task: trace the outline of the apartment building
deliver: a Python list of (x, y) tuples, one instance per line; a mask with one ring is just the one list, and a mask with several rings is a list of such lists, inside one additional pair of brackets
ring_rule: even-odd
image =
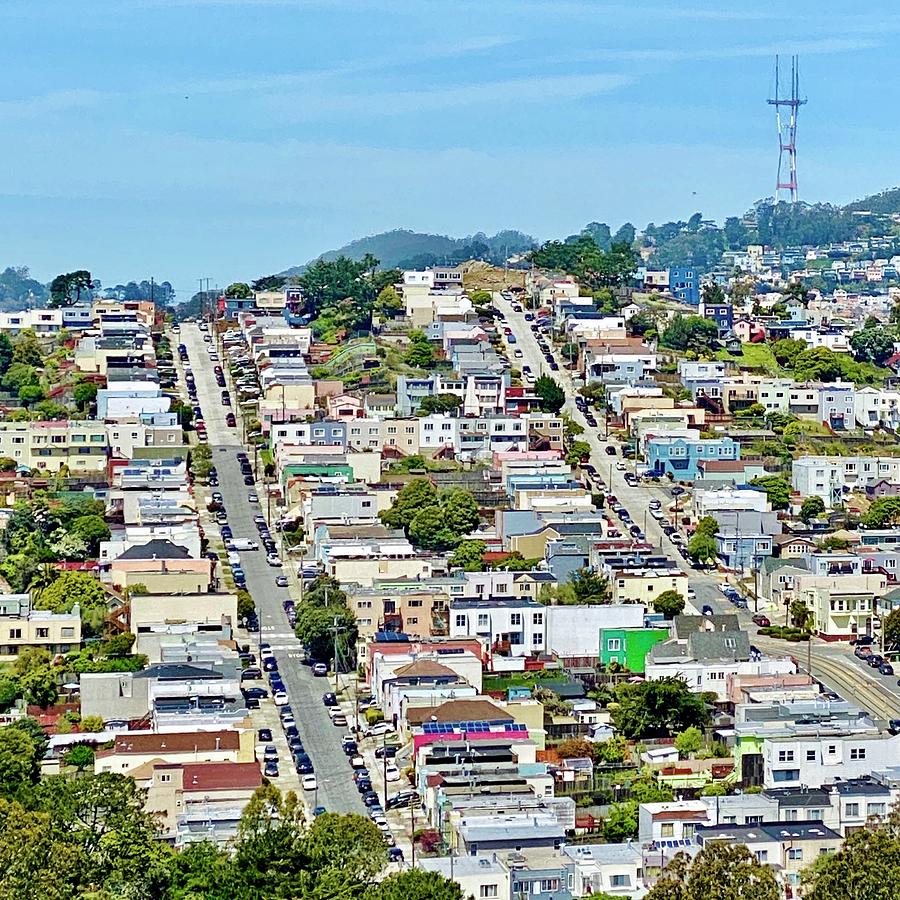
[(0, 422), (0, 455), (14, 459), (19, 466), (55, 473), (64, 465), (72, 474), (101, 473), (106, 470), (109, 445), (106, 426), (103, 422), (64, 420), (60, 421)]
[(7, 662), (15, 659), (23, 647), (39, 647), (46, 650), (53, 656), (67, 653), (78, 648), (81, 642), (81, 622), (79, 608), (77, 604), (70, 613), (54, 613), (44, 610), (32, 610), (30, 594), (0, 594), (0, 662)]

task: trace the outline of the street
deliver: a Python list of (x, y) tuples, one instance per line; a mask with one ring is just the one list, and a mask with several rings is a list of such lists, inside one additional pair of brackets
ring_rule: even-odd
[[(281, 603), (292, 595), (288, 589), (275, 587), (275, 577), (283, 571), (267, 565), (264, 550), (241, 552), (241, 562), (247, 577), (247, 587), (255, 602), (260, 622), (258, 640), (270, 643), (275, 653), (303, 743), (314, 765), (318, 786), (315, 796), (304, 797), (309, 806), (321, 805), (331, 812), (365, 812), (365, 808), (352, 781), (350, 768), (340, 746), (340, 739), (345, 730), (333, 727), (321, 698), (330, 687), (326, 679), (313, 677), (310, 669), (302, 664), (303, 648), (289, 625)], [(181, 326), (180, 341), (176, 336), (173, 342), (186, 344), (196, 383), (198, 400), (204, 414), (212, 455), (234, 539), (246, 538), (258, 540), (258, 533), (252, 517), (261, 513), (260, 505), (248, 503), (248, 493), (254, 489), (264, 500), (262, 484), (253, 488), (244, 485), (236, 453), (245, 449), (241, 444), (239, 428), (227, 428), (224, 417), (230, 408), (223, 405), (202, 333), (195, 323)], [(281, 770), (294, 770), (290, 756), (280, 760)], [(206, 523), (210, 542), (218, 538), (216, 526)], [(227, 373), (227, 363), (223, 359), (220, 364)], [(270, 699), (261, 702), (265, 706), (273, 703)]]
[[(676, 566), (687, 573), (697, 598), (692, 603), (698, 613), (707, 604), (718, 614), (738, 614), (742, 627), (751, 635), (751, 643), (771, 655), (794, 655), (802, 670), (806, 672), (808, 651), (806, 643), (792, 644), (760, 635), (751, 620), (754, 610), (738, 610), (726, 600), (721, 590), (726, 578), (704, 573), (694, 569), (680, 556), (655, 519), (647, 514), (649, 500), (656, 498), (667, 510), (672, 501), (672, 496), (660, 487), (644, 484), (632, 487), (624, 480), (624, 473), (615, 468), (615, 462), (623, 459), (619, 453), (614, 457), (606, 455), (605, 445), (617, 442), (604, 440), (597, 428), (591, 428), (573, 401), (578, 387), (568, 370), (561, 366), (557, 372), (551, 371), (522, 312), (514, 311), (511, 304), (496, 291), (493, 296), (494, 306), (502, 312), (516, 339), (509, 351), (522, 350), (523, 358), (512, 360), (515, 368), (528, 364), (535, 376), (550, 375), (560, 383), (566, 395), (563, 411), (584, 428), (584, 434), (578, 437), (590, 444), (592, 461), (608, 488), (629, 511), (633, 520), (643, 528), (647, 541), (667, 554)], [(900, 718), (900, 693), (896, 677), (881, 676), (855, 657), (846, 644), (824, 642), (815, 637), (810, 643), (810, 670), (813, 677), (827, 684), (843, 697), (867, 710), (877, 719)], [(781, 611), (770, 614), (780, 617)]]

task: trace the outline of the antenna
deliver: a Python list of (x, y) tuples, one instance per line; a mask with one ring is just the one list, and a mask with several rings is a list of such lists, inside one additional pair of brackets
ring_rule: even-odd
[[(799, 107), (808, 101), (799, 97), (799, 57), (795, 55), (791, 57), (791, 85), (789, 98), (780, 97), (780, 79), (779, 56), (775, 57), (775, 97), (766, 101), (775, 107), (779, 150), (775, 197), (777, 203), (781, 190), (788, 191), (789, 202), (794, 203), (798, 200), (798, 191), (796, 149), (796, 135)], [(782, 108), (788, 110), (786, 120), (782, 115)], [(787, 181), (784, 171), (787, 167)]]

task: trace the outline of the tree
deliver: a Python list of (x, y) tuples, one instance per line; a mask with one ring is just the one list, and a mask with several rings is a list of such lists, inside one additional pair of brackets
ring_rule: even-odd
[(252, 282), (252, 290), (256, 292), (277, 291), (282, 289), (287, 282), (287, 277), (279, 275), (269, 275), (260, 277)]
[(111, 534), (110, 530), (104, 519), (97, 515), (87, 515), (76, 518), (71, 525), (71, 532), (85, 542), (89, 556), (96, 557), (99, 553), (99, 546), (101, 542), (110, 540)]
[(896, 523), (900, 518), (900, 497), (882, 497), (874, 500), (862, 518), (862, 523), (868, 527), (877, 528)]
[(18, 393), (18, 399), (25, 408), (40, 402), (46, 398), (45, 390), (38, 385), (27, 384), (19, 388)]
[(80, 772), (94, 765), (95, 754), (92, 748), (85, 744), (76, 744), (71, 749), (66, 752), (64, 757), (66, 765), (75, 767)]
[(779, 900), (781, 892), (772, 869), (758, 860), (745, 845), (733, 845), (723, 841), (707, 842), (692, 862), (687, 854), (678, 854), (665, 870), (646, 896), (646, 900), (763, 900)]
[(727, 794), (727, 790), (723, 784), (719, 782), (709, 782), (700, 790), (700, 796), (724, 796)]
[(882, 326), (878, 324), (871, 325), (867, 324), (864, 328), (854, 333), (850, 339), (850, 344), (854, 358), (859, 362), (867, 362), (881, 367), (894, 353), (895, 329)]
[(813, 616), (812, 612), (803, 600), (798, 599), (791, 602), (788, 610), (792, 625), (796, 628), (805, 630), (810, 629), (813, 625)]
[(718, 556), (718, 550), (715, 538), (707, 534), (701, 533), (695, 533), (688, 543), (687, 552), (695, 562), (702, 563), (711, 563), (715, 562)]
[(419, 411), (427, 414), (442, 413), (452, 413), (457, 411), (462, 403), (462, 399), (454, 394), (445, 393), (426, 395), (422, 400), (419, 407)]
[(575, 440), (568, 443), (566, 450), (566, 461), (569, 465), (576, 466), (588, 460), (591, 452), (591, 446), (587, 442)]
[(784, 509), (788, 508), (792, 489), (790, 484), (784, 477), (772, 475), (774, 476), (763, 476), (754, 479), (750, 482), (752, 486), (759, 487), (765, 492), (770, 503), (775, 510)]
[(612, 243), (619, 244), (625, 244), (630, 245), (634, 243), (636, 234), (635, 226), (631, 222), (626, 222), (620, 227), (612, 238)]
[(727, 303), (727, 298), (721, 285), (715, 281), (708, 281), (701, 287), (701, 297), (704, 303), (709, 304), (719, 305)]
[(4, 375), (8, 369), (13, 359), (13, 345), (8, 335), (3, 332), (0, 336), (0, 376)]
[(717, 520), (712, 516), (707, 515), (701, 518), (698, 522), (694, 533), (697, 534), (709, 536), (713, 536), (718, 532), (719, 528)]
[(593, 605), (609, 603), (611, 598), (609, 582), (607, 578), (599, 574), (590, 568), (580, 568), (569, 575), (569, 583), (572, 587), (574, 602), (578, 604), (586, 604)]
[(82, 381), (75, 385), (73, 392), (73, 399), (80, 410), (87, 410), (96, 399), (98, 390), (97, 386), (94, 382)]
[(594, 760), (594, 745), (589, 741), (582, 737), (567, 739), (555, 747), (557, 756), (561, 759), (586, 758)]
[(825, 504), (819, 496), (810, 496), (805, 499), (801, 505), (800, 512), (800, 517), (804, 522), (808, 523), (813, 519), (825, 512)]
[(472, 493), (464, 489), (453, 489), (441, 495), (440, 502), (442, 513), (449, 527), (458, 535), (466, 534), (478, 528), (480, 522), (479, 507)]
[(459, 543), (459, 535), (446, 520), (444, 511), (440, 505), (436, 505), (423, 508), (417, 512), (410, 523), (408, 530), (408, 537), (413, 544), (424, 549), (440, 552), (452, 549)]
[(393, 285), (386, 285), (379, 293), (375, 301), (374, 307), (374, 311), (384, 317), (392, 317), (403, 311), (405, 307), (403, 300)]
[(565, 403), (565, 393), (558, 383), (552, 378), (543, 374), (536, 381), (534, 387), (535, 392), (540, 399), (540, 404), (542, 411), (557, 414), (562, 408)]
[(422, 331), (415, 330), (410, 332), (409, 337), (410, 341), (404, 359), (407, 364), (414, 368), (421, 369), (431, 369), (434, 365), (435, 359), (433, 346)]
[(886, 820), (854, 831), (847, 836), (836, 853), (821, 856), (802, 875), (802, 896), (808, 900), (892, 900), (896, 884), (900, 883), (900, 821), (895, 807)]
[(628, 757), (629, 753), (629, 746), (627, 740), (618, 734), (611, 737), (595, 745), (596, 749), (595, 753), (599, 758), (601, 762), (610, 765), (615, 765), (624, 763)]
[(671, 620), (677, 615), (681, 614), (685, 606), (685, 600), (677, 590), (668, 590), (661, 593), (653, 602), (654, 611), (663, 615), (667, 619)]
[(365, 896), (367, 900), (464, 900), (465, 896), (461, 887), (458, 883), (445, 878), (437, 873), (416, 868), (392, 874), (370, 889)]
[(35, 776), (33, 761), (36, 749), (34, 741), (26, 731), (10, 726), (0, 728), (0, 794), (7, 796), (15, 795), (25, 786), (34, 782)]
[(883, 637), (885, 645), (885, 649), (900, 649), (900, 607), (891, 611), (883, 620)]
[(661, 334), (659, 342), (662, 347), (680, 351), (691, 350), (698, 353), (704, 353), (709, 352), (718, 339), (718, 326), (711, 320), (696, 315), (684, 316), (677, 314)]
[(21, 387), (29, 384), (34, 385), (38, 384), (38, 378), (37, 373), (33, 365), (16, 361), (11, 364), (4, 375), (0, 379), (0, 384), (6, 390), (12, 392), (18, 392)]
[(80, 730), (85, 733), (97, 733), (103, 731), (104, 727), (104, 721), (102, 717), (98, 715), (92, 715), (82, 718), (80, 725)]
[(383, 868), (387, 859), (386, 847), (380, 831), (371, 821), (359, 815), (340, 815), (332, 813), (326, 813), (315, 818), (304, 842), (304, 848), (311, 868), (332, 868), (342, 872), (353, 881), (366, 882), (374, 878)]
[(56, 276), (50, 284), (50, 296), (48, 305), (52, 308), (72, 305), (80, 301), (82, 293), (90, 293), (92, 286), (92, 280), (90, 272), (86, 270), (77, 270), (77, 271)]
[(346, 671), (354, 657), (357, 634), (357, 621), (352, 611), (345, 606), (330, 602), (329, 606), (318, 606), (305, 602), (297, 607), (296, 633), (298, 638), (304, 645), (311, 658), (321, 661), (334, 660), (334, 626), (339, 629), (337, 635), (338, 669)]
[(633, 801), (627, 801), (611, 806), (609, 813), (603, 824), (603, 837), (606, 842), (616, 844), (632, 840), (638, 837), (638, 814), (639, 804)]
[(815, 347), (803, 351), (795, 358), (793, 376), (796, 381), (816, 381), (833, 382), (842, 376), (842, 366), (838, 354), (826, 347)]
[(246, 619), (253, 615), (256, 610), (255, 603), (251, 594), (248, 590), (239, 589), (237, 592), (237, 609), (238, 617), (242, 619)]
[(480, 540), (465, 540), (458, 544), (451, 556), (449, 562), (451, 567), (461, 568), (465, 571), (476, 572), (483, 571), (484, 567), (483, 558), (486, 548), (485, 542)]
[(676, 734), (674, 738), (674, 745), (682, 759), (688, 759), (699, 751), (703, 745), (703, 734), (701, 730), (695, 726), (691, 726)]
[(381, 512), (380, 516), (383, 522), (390, 527), (408, 529), (412, 520), (421, 509), (435, 505), (437, 501), (437, 492), (432, 482), (426, 478), (415, 478), (410, 481), (399, 491), (390, 508)]
[(86, 573), (78, 572), (66, 572), (59, 576), (54, 582), (41, 592), (35, 603), (37, 609), (47, 609), (53, 612), (71, 612), (75, 604), (79, 605), (83, 625), (87, 630), (95, 633), (99, 631), (107, 613), (108, 595), (97, 579)]
[(236, 282), (229, 285), (225, 290), (225, 297), (237, 299), (249, 299), (254, 296), (253, 291), (247, 283), (240, 282)]
[(686, 683), (678, 678), (670, 677), (641, 683), (619, 685), (616, 690), (617, 706), (613, 713), (613, 721), (619, 732), (629, 739), (664, 737), (692, 726), (703, 727), (709, 719), (709, 712), (702, 698), (690, 691)]

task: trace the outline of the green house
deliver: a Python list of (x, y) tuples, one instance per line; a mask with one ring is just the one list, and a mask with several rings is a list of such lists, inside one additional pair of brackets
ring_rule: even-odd
[(604, 665), (615, 662), (627, 667), (630, 672), (644, 673), (646, 656), (654, 645), (669, 638), (671, 633), (665, 628), (643, 628), (621, 629), (600, 629), (600, 663)]

